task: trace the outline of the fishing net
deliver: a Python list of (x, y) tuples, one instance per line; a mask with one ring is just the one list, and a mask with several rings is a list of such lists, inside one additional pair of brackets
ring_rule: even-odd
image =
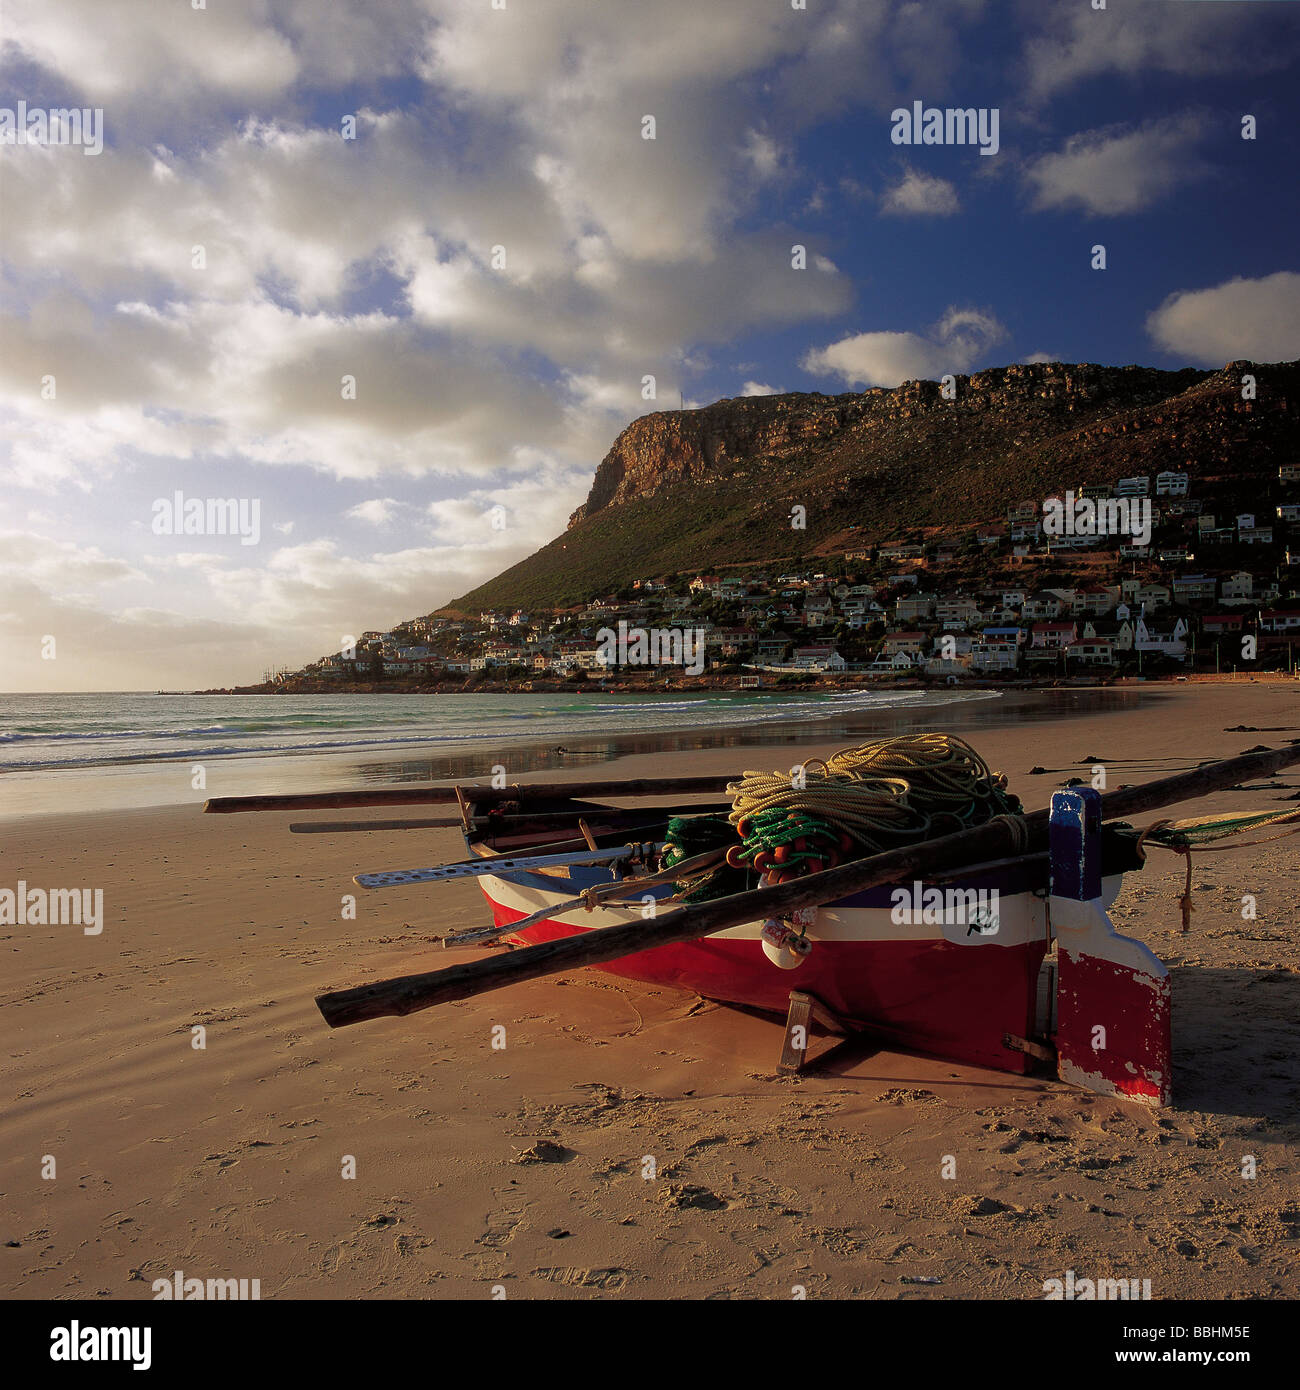
[[(930, 733), (895, 737), (841, 750), (825, 760), (813, 759), (787, 772), (746, 772), (741, 780), (727, 785), (734, 807), (728, 817), (675, 818), (667, 836), (676, 863), (705, 846), (728, 844), (725, 863), (678, 889), (690, 901), (728, 895), (752, 884), (754, 874), (769, 874), (769, 882), (782, 882), (844, 862), (982, 824), (998, 816), (1019, 816), (1021, 801), (1006, 790), (1006, 777), (994, 772), (971, 746), (953, 735)], [(719, 824), (728, 826), (729, 840), (721, 835)]]
[[(1184, 889), (1179, 898), (1183, 933), (1189, 932), (1191, 915), (1195, 909), (1192, 900), (1192, 853), (1231, 851), (1266, 844), (1300, 832), (1300, 808), (1279, 812), (1252, 812), (1155, 822), (1139, 832), (1133, 831), (1137, 855), (1144, 859), (1146, 847), (1152, 845), (1182, 854), (1186, 864)], [(1288, 826), (1280, 833), (1227, 845), (1218, 842), (1267, 826)]]

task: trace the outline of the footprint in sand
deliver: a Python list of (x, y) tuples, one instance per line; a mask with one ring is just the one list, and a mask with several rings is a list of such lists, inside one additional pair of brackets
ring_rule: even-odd
[(477, 1238), (476, 1243), (494, 1251), (499, 1250), (510, 1242), (524, 1222), (524, 1212), (522, 1208), (507, 1209), (498, 1215), (490, 1217), (484, 1234)]

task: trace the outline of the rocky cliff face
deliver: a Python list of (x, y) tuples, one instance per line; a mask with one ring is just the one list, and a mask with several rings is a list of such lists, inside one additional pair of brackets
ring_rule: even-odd
[(833, 397), (817, 394), (792, 394), (722, 400), (702, 409), (685, 412), (659, 412), (640, 417), (624, 430), (598, 468), (587, 502), (571, 515), (570, 527), (601, 509), (639, 497), (648, 497), (684, 481), (697, 481), (732, 464), (759, 457), (777, 457), (806, 441), (831, 439), (862, 412), (864, 397), (856, 395)]
[(945, 400), (936, 381), (912, 381), (892, 390), (878, 389), (836, 396), (808, 393), (721, 400), (705, 408), (686, 412), (658, 412), (638, 418), (622, 432), (598, 468), (588, 500), (570, 517), (570, 528), (608, 507), (654, 495), (680, 484), (698, 482), (754, 460), (773, 461), (838, 438), (867, 447), (892, 433), (902, 438), (908, 421), (925, 420), (946, 434), (970, 425), (973, 417), (1009, 423), (1018, 415), (1032, 432), (1067, 426), (1074, 415), (1151, 405), (1223, 376), (1237, 382), (1232, 364), (1221, 373), (1048, 363), (1009, 366), (955, 379), (955, 400)]

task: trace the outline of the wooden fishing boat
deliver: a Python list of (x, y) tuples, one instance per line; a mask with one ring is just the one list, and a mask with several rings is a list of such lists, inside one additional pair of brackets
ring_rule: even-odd
[[(710, 777), (495, 787), (438, 787), (211, 800), (209, 812), (457, 802), (458, 819), (300, 824), (289, 828), (318, 834), (459, 824), (470, 857), (458, 864), (356, 875), (363, 888), (386, 889), (473, 875), (490, 905), (494, 926), (444, 937), (444, 946), (506, 941), (515, 948), (437, 970), (323, 994), (316, 1003), (332, 1028), (409, 1013), (518, 982), (590, 965), (650, 984), (683, 988), (718, 1001), (787, 1016), (782, 1069), (798, 1069), (815, 1023), (840, 1033), (867, 1033), (892, 1045), (1014, 1073), (1048, 1062), (1062, 1079), (1102, 1094), (1158, 1106), (1170, 1103), (1172, 1090), (1169, 972), (1145, 945), (1116, 931), (1107, 911), (1127, 873), (1141, 869), (1144, 842), (1160, 843), (1158, 826), (1201, 826), (1201, 822), (1160, 822), (1140, 833), (1112, 822), (1267, 776), (1300, 761), (1300, 745), (1262, 750), (1103, 795), (1087, 786), (1055, 792), (1048, 809), (1006, 815), (785, 879), (762, 868), (712, 900), (694, 901), (678, 881), (718, 858), (718, 850), (666, 865), (659, 860), (675, 824), (722, 808), (685, 804), (685, 798), (733, 790), (726, 778)], [(1235, 825), (1298, 820), (1300, 810), (1233, 818)], [(1168, 847), (1187, 853), (1187, 841), (1165, 833)]]
[[(784, 953), (763, 937), (764, 920), (750, 920), (697, 940), (675, 942), (605, 962), (597, 968), (642, 982), (693, 991), (709, 999), (786, 1016), (792, 989), (812, 996), (848, 1029), (867, 1032), (895, 1046), (1016, 1073), (1026, 1071), (1032, 1059), (1021, 1043), (1051, 1034), (1054, 990), (1044, 963), (1054, 940), (1049, 909), (1049, 855), (1037, 854), (936, 883), (882, 885), (836, 898), (806, 911), (806, 954)], [(670, 881), (639, 890), (635, 872), (622, 879), (631, 900), (588, 908), (573, 903), (587, 890), (617, 883), (626, 866), (586, 864), (482, 874), (476, 879), (499, 928), (530, 918), (532, 923), (505, 939), (531, 945), (642, 922), (668, 907), (675, 888)], [(676, 806), (622, 810), (556, 800), (545, 803), (548, 814), (583, 816), (596, 846), (617, 849), (632, 839), (663, 841), (669, 819), (683, 812)], [(465, 842), (471, 856), (541, 855), (565, 843), (573, 832), (561, 826), (542, 832), (499, 831), (471, 805)], [(1123, 873), (1142, 867), (1128, 840), (1103, 836), (1102, 900), (1108, 907), (1120, 890)], [(943, 894), (943, 906), (925, 907), (925, 892), (932, 888)], [(896, 908), (899, 887), (916, 907)], [(973, 920), (988, 903), (996, 904), (991, 919)]]

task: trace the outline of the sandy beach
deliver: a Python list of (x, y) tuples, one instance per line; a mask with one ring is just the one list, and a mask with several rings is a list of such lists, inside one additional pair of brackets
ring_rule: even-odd
[[(262, 1299), (413, 1298), (624, 1298), (821, 1298), (1042, 1298), (1044, 1281), (1065, 1276), (1151, 1279), (1152, 1298), (1274, 1299), (1300, 1293), (1300, 942), (1300, 838), (1195, 859), (1192, 931), (1181, 934), (1182, 859), (1162, 852), (1127, 883), (1112, 916), (1174, 968), (1175, 1107), (1159, 1113), (1064, 1087), (854, 1043), (803, 1077), (777, 1077), (780, 1022), (585, 970), (411, 1016), (331, 1032), (312, 1003), (321, 991), (449, 964), (434, 936), (490, 920), (472, 881), (361, 896), (357, 921), (340, 915), (353, 872), (458, 859), (464, 847), (452, 830), (291, 836), (288, 814), (205, 816), (189, 807), (36, 816), (1, 827), (0, 881), (102, 887), (103, 933), (64, 927), (4, 926), (5, 1120), (0, 1136), (0, 1286), (7, 1298), (150, 1299), (159, 1278), (258, 1278)], [(1300, 736), (1300, 693), (1293, 684), (1166, 686), (1163, 700), (1140, 710), (979, 729), (969, 737), (1032, 809), (1086, 762), (1104, 761), (1111, 787)], [(776, 748), (645, 754), (601, 765), (600, 776), (670, 775), (788, 765)], [(1280, 788), (1222, 793), (1164, 815), (1282, 808), (1300, 774)], [(956, 1157), (956, 1179), (940, 1176), (945, 1155)], [(506, 1048), (492, 1048), (493, 1026), (505, 1025)]]

